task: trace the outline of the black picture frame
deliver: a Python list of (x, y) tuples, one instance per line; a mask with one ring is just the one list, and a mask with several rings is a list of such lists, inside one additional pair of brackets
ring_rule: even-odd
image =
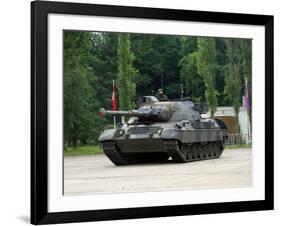
[[(207, 214), (248, 211), (271, 210), (274, 208), (274, 168), (273, 139), (274, 123), (273, 68), (273, 16), (215, 12), (181, 10), (133, 7), (106, 5), (36, 1), (31, 3), (31, 224), (38, 224), (63, 223), (107, 220), (141, 218), (173, 216), (199, 214)], [(47, 54), (48, 42), (48, 13), (80, 15), (111, 16), (129, 18), (140, 18), (170, 20), (206, 22), (232, 24), (263, 25), (265, 29), (265, 148), (265, 200), (249, 201), (182, 205), (115, 209), (82, 211), (48, 213), (48, 152), (48, 72), (48, 59)]]

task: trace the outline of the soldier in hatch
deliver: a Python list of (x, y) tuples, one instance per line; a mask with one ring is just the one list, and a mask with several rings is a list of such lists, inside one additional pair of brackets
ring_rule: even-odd
[(163, 89), (158, 89), (158, 91), (156, 95), (156, 98), (160, 101), (168, 101), (168, 97), (164, 94)]

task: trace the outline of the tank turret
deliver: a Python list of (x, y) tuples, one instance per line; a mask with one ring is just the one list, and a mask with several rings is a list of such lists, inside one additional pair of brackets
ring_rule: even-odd
[(138, 117), (139, 121), (141, 122), (145, 122), (149, 121), (154, 122), (165, 122), (169, 121), (173, 114), (171, 107), (168, 106), (170, 105), (156, 104), (151, 104), (149, 105), (144, 105), (137, 110), (119, 111), (110, 111), (106, 110), (103, 108), (100, 109), (99, 112), (100, 117), (103, 117), (107, 115), (116, 116), (137, 117)]

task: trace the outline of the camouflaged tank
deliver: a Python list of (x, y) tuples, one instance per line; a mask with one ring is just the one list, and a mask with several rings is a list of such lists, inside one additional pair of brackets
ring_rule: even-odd
[(227, 137), (227, 128), (221, 119), (202, 118), (200, 114), (207, 113), (204, 105), (196, 104), (187, 99), (183, 99), (176, 101), (159, 102), (155, 101), (143, 104), (138, 110), (122, 111), (107, 111), (103, 108), (98, 112), (102, 118), (107, 115), (114, 116), (123, 116), (130, 120), (126, 123), (119, 124), (117, 129), (107, 129), (102, 132), (99, 139), (105, 154), (115, 165), (123, 165), (150, 162), (161, 162), (166, 161), (170, 158), (175, 162), (179, 163), (216, 158), (220, 157), (224, 149), (224, 144)]

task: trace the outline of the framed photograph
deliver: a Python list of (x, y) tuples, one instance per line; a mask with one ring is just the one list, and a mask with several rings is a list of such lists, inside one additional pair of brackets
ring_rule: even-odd
[(31, 3), (31, 224), (42, 224), (77, 222), (218, 213), (265, 210), (273, 210), (273, 20), (273, 16), (215, 12), (70, 3), (36, 1)]

